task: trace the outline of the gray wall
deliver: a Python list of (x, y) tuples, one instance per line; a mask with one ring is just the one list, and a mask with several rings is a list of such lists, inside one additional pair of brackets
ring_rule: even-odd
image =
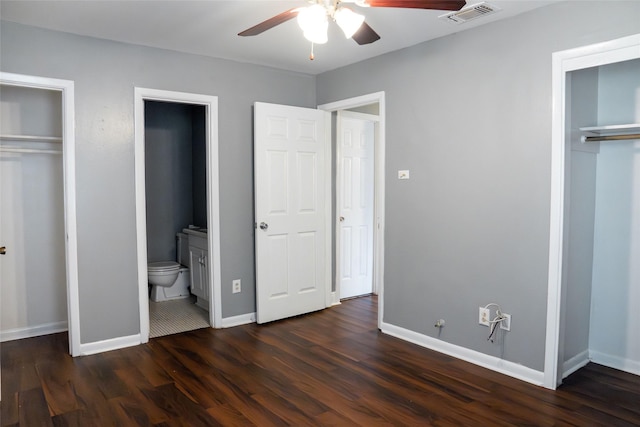
[[(551, 123), (551, 52), (582, 46), (640, 32), (640, 2), (571, 2), (544, 7), (526, 14), (388, 54), (320, 75), (317, 80), (318, 104), (380, 91), (386, 92), (386, 173), (385, 322), (435, 337), (434, 321), (443, 317), (447, 324), (438, 337), (448, 342), (525, 365), (536, 370), (543, 370), (548, 266)], [(497, 301), (512, 317), (512, 332), (494, 344), (487, 341), (487, 328), (478, 325), (478, 306)], [(411, 180), (397, 181), (397, 169), (411, 169)]]
[(206, 111), (204, 106), (192, 106), (192, 130), (193, 134), (192, 145), (192, 191), (193, 213), (193, 224), (202, 228), (208, 228), (207, 217), (206, 173)]
[[(221, 225), (222, 298), (223, 318), (255, 311), (253, 218), (252, 103), (259, 101), (311, 107), (316, 106), (315, 77), (257, 66), (55, 32), (3, 21), (0, 27), (0, 46), (2, 71), (71, 80), (75, 82), (78, 250), (81, 343), (87, 343), (139, 333), (134, 177), (134, 126), (133, 107), (135, 86), (219, 96), (220, 217)], [(245, 285), (241, 294), (231, 294), (231, 280), (239, 277)]]

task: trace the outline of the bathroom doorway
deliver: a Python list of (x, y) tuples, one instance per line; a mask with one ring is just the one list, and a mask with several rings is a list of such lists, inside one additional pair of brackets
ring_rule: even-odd
[[(217, 97), (136, 88), (136, 214), (137, 228), (141, 342), (147, 342), (149, 338), (213, 326), (220, 315), (220, 274), (217, 142)], [(168, 263), (179, 266), (179, 275), (173, 285), (166, 287), (149, 287), (149, 277), (155, 282), (156, 270), (147, 266), (152, 263), (156, 266)]]
[(191, 286), (193, 272), (195, 276), (203, 260), (202, 254), (191, 264), (189, 248), (194, 245), (194, 229), (199, 232), (198, 239), (206, 244), (207, 237), (206, 166), (205, 107), (201, 105), (144, 100), (145, 137), (145, 174), (147, 257), (148, 265), (170, 266), (180, 269), (174, 273), (160, 272), (165, 277), (177, 277), (170, 287), (154, 286), (154, 277), (158, 272), (149, 269), (149, 288), (150, 338), (209, 327), (208, 314), (208, 300), (204, 295), (198, 296), (198, 290)]

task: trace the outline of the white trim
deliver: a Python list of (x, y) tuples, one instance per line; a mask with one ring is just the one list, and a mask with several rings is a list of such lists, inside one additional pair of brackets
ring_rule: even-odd
[(66, 241), (65, 249), (66, 257), (67, 303), (68, 319), (69, 349), (71, 356), (78, 356), (80, 349), (80, 324), (77, 235), (76, 200), (75, 145), (75, 106), (74, 81), (0, 72), (0, 84), (61, 91), (62, 101), (63, 124), (62, 128), (64, 196), (64, 206)]
[(325, 285), (325, 307), (329, 307), (333, 304), (332, 291), (332, 250), (333, 246), (332, 223), (332, 154), (332, 135), (331, 112), (324, 112), (324, 132), (325, 144), (324, 161), (325, 165), (324, 170), (324, 178), (325, 186), (324, 190), (325, 220), (324, 228), (325, 232), (325, 257), (324, 255), (325, 265), (324, 279)]
[(330, 294), (330, 301), (331, 301), (330, 305), (332, 306), (339, 305), (341, 304), (340, 299), (337, 292), (333, 291)]
[(231, 317), (223, 318), (221, 322), (221, 327), (226, 328), (238, 326), (257, 322), (256, 321), (256, 312), (251, 312), (253, 313), (248, 313)]
[(0, 331), (0, 342), (4, 342), (9, 341), (46, 335), (68, 331), (68, 321), (61, 321), (32, 326), (12, 329)]
[(149, 320), (147, 264), (145, 186), (144, 106), (145, 100), (201, 105), (206, 107), (206, 147), (207, 189), (208, 207), (207, 211), (208, 229), (209, 276), (211, 280), (209, 292), (210, 297), (209, 306), (210, 324), (214, 327), (221, 327), (222, 321), (220, 256), (219, 185), (218, 128), (218, 100), (217, 96), (134, 87), (135, 151), (136, 228), (138, 262), (138, 276), (140, 323), (140, 343), (149, 342)]
[(508, 361), (463, 347), (448, 343), (444, 341), (390, 324), (382, 323), (381, 331), (387, 334), (433, 350), (500, 373), (540, 386), (543, 384), (543, 372), (535, 370), (513, 362)]
[[(374, 211), (375, 219), (374, 242), (374, 263), (373, 284), (374, 292), (378, 292), (378, 327), (381, 328), (384, 315), (384, 238), (385, 216), (385, 157), (386, 133), (385, 126), (386, 118), (385, 93), (382, 91), (330, 103), (319, 105), (317, 109), (333, 112), (377, 103), (379, 107), (378, 115), (379, 119), (376, 136), (375, 153), (375, 204)], [(339, 300), (339, 289), (336, 289), (336, 295)], [(337, 288), (340, 283), (336, 283)]]
[(636, 375), (640, 375), (640, 361), (636, 361), (629, 359), (625, 359), (618, 356), (611, 355), (591, 350), (589, 352), (589, 357), (592, 362), (616, 369)]
[(567, 377), (581, 368), (585, 366), (589, 363), (589, 350), (585, 350), (568, 360), (563, 363), (562, 370), (562, 377), (563, 379)]
[(560, 321), (563, 302), (561, 298), (562, 290), (562, 276), (565, 185), (565, 153), (566, 77), (568, 72), (632, 59), (640, 58), (640, 33), (615, 40), (558, 52), (552, 53), (552, 128), (550, 227), (547, 313), (545, 348), (544, 386), (555, 390), (560, 380), (559, 364), (560, 352)]
[(85, 356), (129, 347), (139, 345), (141, 341), (140, 334), (120, 337), (89, 343), (81, 344), (80, 349), (80, 355)]

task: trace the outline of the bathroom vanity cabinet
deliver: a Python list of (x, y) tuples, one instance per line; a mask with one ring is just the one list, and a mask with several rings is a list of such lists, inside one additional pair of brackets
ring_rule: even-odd
[(208, 310), (209, 306), (209, 294), (208, 257), (208, 244), (207, 237), (203, 237), (199, 236), (194, 233), (189, 233), (189, 251), (191, 274), (191, 293), (197, 296), (196, 304), (204, 309)]

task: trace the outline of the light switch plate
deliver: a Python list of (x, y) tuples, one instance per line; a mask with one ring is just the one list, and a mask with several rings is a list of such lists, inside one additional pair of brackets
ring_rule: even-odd
[(398, 170), (398, 179), (402, 180), (406, 180), (410, 179), (410, 171), (408, 170)]

